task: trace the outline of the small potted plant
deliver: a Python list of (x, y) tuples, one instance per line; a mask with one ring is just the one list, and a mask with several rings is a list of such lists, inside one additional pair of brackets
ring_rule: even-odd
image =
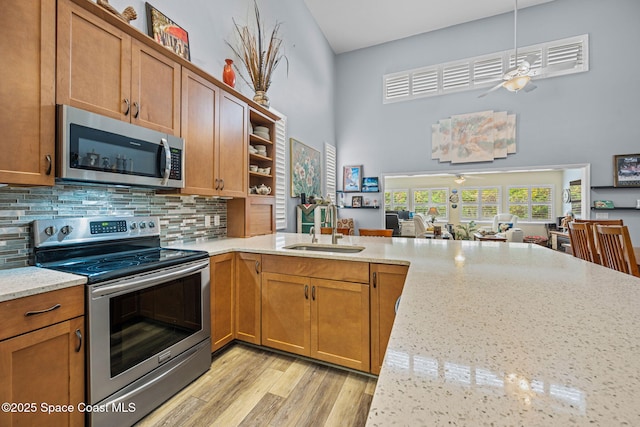
[(472, 233), (477, 230), (476, 224), (473, 220), (466, 224), (459, 224), (455, 227), (460, 231), (456, 234), (456, 238), (459, 240), (470, 240), (471, 238)]

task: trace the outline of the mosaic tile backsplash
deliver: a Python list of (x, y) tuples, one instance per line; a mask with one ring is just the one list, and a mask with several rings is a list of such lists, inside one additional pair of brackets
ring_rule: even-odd
[[(124, 216), (138, 216), (151, 215), (160, 217), (161, 241), (163, 245), (180, 242), (186, 242), (226, 236), (226, 201), (217, 199), (194, 196), (172, 196), (157, 194), (154, 189), (114, 187), (99, 185), (65, 185), (50, 187), (0, 187), (0, 270), (28, 266), (32, 247), (30, 239), (32, 221), (38, 219), (48, 219), (60, 217), (99, 216), (117, 215)], [(220, 215), (220, 226), (205, 226), (205, 217), (209, 216), (212, 225), (214, 215)]]

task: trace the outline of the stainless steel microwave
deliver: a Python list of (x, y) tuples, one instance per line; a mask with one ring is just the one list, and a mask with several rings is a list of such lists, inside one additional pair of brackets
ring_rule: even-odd
[(165, 188), (184, 188), (184, 140), (178, 137), (121, 121), (65, 105), (57, 105), (57, 164), (58, 178), (64, 180)]

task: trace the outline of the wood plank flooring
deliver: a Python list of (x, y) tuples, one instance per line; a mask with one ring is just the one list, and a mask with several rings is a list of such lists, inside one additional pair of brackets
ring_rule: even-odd
[(183, 426), (254, 426), (258, 427), (273, 426), (281, 427), (288, 426), (364, 426), (375, 387), (375, 378), (319, 364), (292, 356), (280, 354), (240, 344), (235, 344), (214, 356), (210, 370), (138, 423), (135, 427)]

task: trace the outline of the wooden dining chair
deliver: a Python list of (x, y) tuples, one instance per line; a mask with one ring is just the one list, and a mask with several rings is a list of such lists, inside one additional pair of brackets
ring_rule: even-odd
[(614, 225), (623, 226), (624, 224), (622, 219), (574, 219), (573, 223), (574, 222), (579, 223), (585, 223), (590, 224), (593, 234), (593, 239), (595, 246), (594, 258), (597, 258), (597, 264), (603, 264), (600, 260), (600, 254), (601, 252), (598, 240), (596, 234), (596, 225)]
[(601, 264), (612, 269), (636, 276), (640, 278), (640, 271), (635, 256), (627, 226), (609, 225), (596, 225), (596, 234), (600, 249)]
[(596, 247), (593, 229), (591, 224), (587, 222), (569, 222), (569, 235), (573, 256), (584, 260), (600, 264), (600, 258)]
[[(349, 235), (351, 229), (347, 228), (337, 227), (337, 233), (339, 233), (345, 236)], [(321, 234), (326, 235), (324, 234), (328, 235), (332, 234), (332, 228), (330, 227), (321, 227)]]
[(373, 236), (392, 237), (393, 233), (393, 229), (366, 229), (360, 228), (359, 231), (360, 236)]

